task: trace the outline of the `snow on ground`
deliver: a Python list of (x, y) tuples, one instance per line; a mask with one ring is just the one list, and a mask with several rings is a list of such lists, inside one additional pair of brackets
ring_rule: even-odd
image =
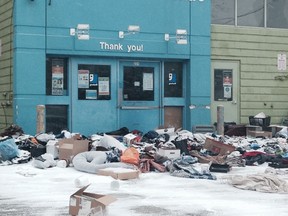
[[(55, 167), (44, 169), (35, 168), (30, 160), (29, 163), (4, 166), (0, 166), (0, 171), (1, 175), (0, 182), (0, 215), (10, 216), (14, 215), (45, 216), (57, 216), (68, 215), (69, 196), (79, 189), (76, 187), (75, 180), (80, 177), (86, 178), (91, 184), (86, 191), (102, 194), (111, 194), (118, 199), (109, 205), (106, 210), (106, 215), (111, 216), (180, 216), (267, 216), (275, 215), (280, 216), (288, 216), (288, 203), (287, 194), (273, 193), (264, 193), (253, 191), (243, 190), (233, 187), (221, 178), (237, 174), (241, 175), (263, 173), (267, 168), (267, 163), (257, 166), (233, 167), (231, 171), (227, 173), (213, 173), (217, 176), (217, 180), (192, 179), (171, 176), (169, 173), (160, 173), (152, 172), (140, 174), (139, 179), (127, 180), (117, 180), (120, 186), (118, 190), (113, 187), (115, 180), (108, 176), (103, 176), (79, 172), (72, 167), (65, 168)], [(287, 179), (287, 175), (282, 175), (281, 178)]]

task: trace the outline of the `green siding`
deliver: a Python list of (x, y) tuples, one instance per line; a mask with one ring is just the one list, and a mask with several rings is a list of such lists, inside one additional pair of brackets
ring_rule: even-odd
[(276, 76), (283, 75), (287, 75), (287, 71), (278, 71), (277, 66), (277, 55), (281, 53), (287, 53), (288, 47), (288, 30), (280, 29), (272, 29), (228, 26), (218, 25), (211, 25), (211, 56), (212, 60), (238, 60), (240, 63), (239, 80), (240, 78), (240, 90), (239, 94), (240, 100), (240, 119), (241, 123), (248, 123), (248, 116), (263, 112), (267, 115), (271, 115), (271, 120), (272, 124), (279, 124), (283, 118), (288, 116), (288, 79), (284, 79), (283, 81), (275, 79)]
[(13, 0), (0, 0), (0, 30), (1, 50), (2, 50), (0, 58), (0, 128), (1, 130), (6, 127), (13, 123), (13, 112), (11, 104), (10, 104), (13, 99), (13, 40), (13, 17), (12, 19), (13, 14), (12, 10), (13, 6)]

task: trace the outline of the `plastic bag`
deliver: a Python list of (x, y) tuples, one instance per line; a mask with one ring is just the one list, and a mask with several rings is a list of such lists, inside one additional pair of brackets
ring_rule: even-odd
[(19, 151), (18, 147), (15, 143), (14, 139), (12, 138), (8, 138), (0, 140), (0, 154), (3, 161), (10, 160), (18, 156), (19, 155)]
[(137, 149), (133, 147), (130, 147), (125, 150), (120, 158), (121, 162), (133, 164), (137, 166), (139, 165), (139, 153)]

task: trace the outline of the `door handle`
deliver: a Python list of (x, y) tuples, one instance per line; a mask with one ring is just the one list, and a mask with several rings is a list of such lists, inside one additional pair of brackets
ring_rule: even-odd
[(236, 105), (238, 103), (236, 102), (238, 101), (234, 100), (233, 99), (232, 104)]

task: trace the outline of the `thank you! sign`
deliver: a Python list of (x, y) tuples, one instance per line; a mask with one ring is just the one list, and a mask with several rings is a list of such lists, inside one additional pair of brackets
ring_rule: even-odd
[(119, 43), (115, 43), (99, 42), (101, 51), (102, 50), (111, 51), (116, 51), (129, 52), (127, 53), (134, 52), (143, 52), (144, 50), (144, 45), (142, 44), (138, 45), (132, 44), (126, 44), (126, 45)]

